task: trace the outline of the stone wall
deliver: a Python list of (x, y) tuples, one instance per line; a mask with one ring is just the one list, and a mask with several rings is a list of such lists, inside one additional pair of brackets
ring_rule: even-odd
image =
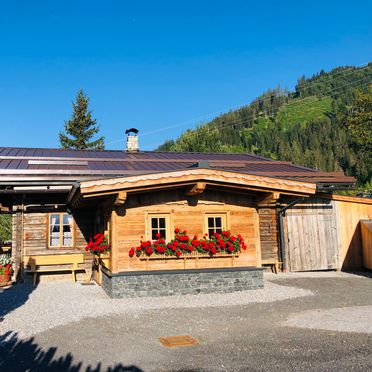
[(130, 272), (115, 274), (111, 274), (107, 271), (102, 271), (102, 287), (109, 296), (113, 298), (150, 297), (206, 293), (225, 293), (263, 288), (263, 273), (261, 268), (230, 268), (195, 270), (155, 271), (139, 272)]

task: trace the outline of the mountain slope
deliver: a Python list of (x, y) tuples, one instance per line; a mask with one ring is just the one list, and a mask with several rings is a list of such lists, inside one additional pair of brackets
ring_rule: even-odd
[(368, 85), (372, 83), (372, 63), (362, 67), (349, 66), (336, 68), (329, 72), (322, 71), (308, 79), (302, 76), (299, 80), (294, 92), (289, 92), (280, 88), (270, 89), (249, 104), (239, 109), (223, 114), (193, 130), (188, 130), (177, 139), (167, 141), (157, 149), (161, 151), (185, 151), (250, 152), (275, 159), (286, 160), (325, 171), (343, 170), (346, 174), (355, 176), (361, 184), (368, 182), (372, 175), (371, 165), (366, 153), (361, 153), (348, 132), (345, 123), (348, 111), (353, 102), (355, 89), (367, 90)]

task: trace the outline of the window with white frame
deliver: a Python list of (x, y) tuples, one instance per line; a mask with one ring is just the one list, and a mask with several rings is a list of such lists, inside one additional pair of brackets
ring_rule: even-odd
[(49, 216), (49, 248), (56, 248), (73, 247), (73, 216), (66, 213), (50, 213)]
[(206, 232), (210, 238), (211, 237), (212, 237), (214, 233), (220, 233), (225, 230), (226, 230), (226, 215), (224, 214), (206, 214), (205, 217)]
[(170, 222), (169, 215), (165, 214), (149, 214), (148, 217), (147, 229), (148, 231), (148, 239), (151, 240), (156, 240), (158, 235), (156, 234), (160, 234), (160, 237), (166, 240), (170, 240)]

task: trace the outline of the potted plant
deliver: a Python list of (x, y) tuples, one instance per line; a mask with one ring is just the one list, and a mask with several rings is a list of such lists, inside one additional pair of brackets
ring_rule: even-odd
[(91, 253), (97, 256), (100, 256), (106, 254), (109, 250), (110, 248), (108, 244), (108, 237), (103, 234), (97, 233), (94, 237), (90, 238), (89, 242), (85, 248), (86, 251)]
[(207, 233), (200, 240), (195, 234), (193, 238), (188, 235), (186, 230), (176, 228), (174, 231), (175, 236), (168, 244), (161, 236), (160, 234), (156, 234), (156, 240), (152, 241), (141, 241), (139, 246), (135, 248), (134, 247), (129, 250), (129, 256), (146, 257), (154, 256), (173, 257), (179, 258), (200, 255), (211, 257), (218, 257), (218, 255), (236, 255), (247, 248), (243, 238), (239, 233), (236, 237), (229, 231), (216, 232), (209, 238)]
[(0, 286), (3, 284), (8, 283), (11, 281), (11, 277), (14, 271), (13, 266), (13, 262), (10, 255), (6, 254), (0, 254)]
[[(100, 265), (104, 265), (104, 266), (108, 267), (109, 263), (109, 258), (105, 255), (109, 252), (110, 248), (108, 241), (108, 237), (104, 234), (98, 233), (89, 239), (89, 241), (85, 248), (86, 252), (90, 252), (93, 256), (92, 265), (92, 271), (91, 278), (96, 277), (95, 272), (99, 274), (100, 272)], [(98, 277), (98, 283), (100, 280)]]

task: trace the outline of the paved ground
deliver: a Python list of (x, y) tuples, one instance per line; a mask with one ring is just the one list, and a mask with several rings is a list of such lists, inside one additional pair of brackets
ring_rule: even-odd
[[(164, 307), (156, 309), (131, 308), (130, 311), (101, 316), (92, 310), (93, 318), (84, 318), (78, 322), (66, 324), (38, 333), (33, 339), (19, 338), (13, 334), (8, 334), (0, 345), (0, 370), (24, 370), (39, 371), (43, 370), (84, 371), (90, 366), (90, 371), (144, 371), (306, 371), (372, 371), (372, 336), (370, 325), (372, 321), (372, 278), (334, 273), (329, 274), (317, 273), (313, 274), (266, 275), (266, 280), (275, 283), (281, 292), (286, 287), (297, 287), (309, 294), (274, 302), (248, 303), (219, 306), (187, 307), (187, 303), (177, 308)], [(198, 339), (201, 345), (185, 348), (168, 349), (158, 342), (158, 337), (188, 334)], [(18, 308), (27, 307), (27, 301)], [(359, 332), (344, 332), (353, 329)], [(66, 301), (66, 308), (72, 306)], [(46, 308), (53, 306), (51, 301)]]

